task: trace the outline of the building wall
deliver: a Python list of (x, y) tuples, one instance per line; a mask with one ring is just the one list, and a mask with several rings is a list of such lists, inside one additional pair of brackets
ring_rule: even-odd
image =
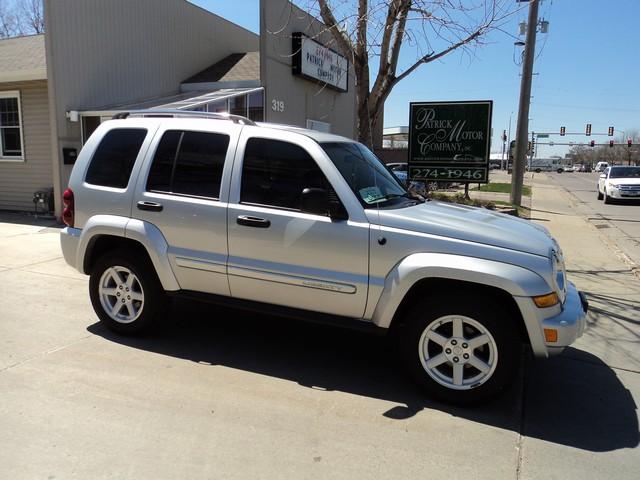
[[(259, 50), (259, 36), (183, 0), (45, 0), (46, 46), (52, 120), (54, 160), (54, 183), (61, 185), (56, 188), (56, 200), (60, 199), (60, 189), (67, 183), (71, 166), (59, 166), (62, 147), (80, 147), (80, 123), (67, 121), (64, 112), (121, 103), (130, 103), (156, 96), (167, 95), (178, 91), (182, 81), (232, 53)], [(58, 201), (56, 211), (59, 216), (60, 210)]]
[(20, 96), (25, 160), (21, 162), (5, 162), (0, 159), (0, 209), (15, 210), (34, 210), (34, 205), (32, 200), (34, 191), (52, 186), (51, 169), (51, 133), (49, 121), (49, 112), (47, 86), (47, 81), (29, 81), (31, 82), (0, 83), (0, 91), (20, 91)]
[[(297, 125), (305, 127), (307, 118), (331, 124), (331, 132), (353, 138), (355, 134), (355, 91), (353, 87), (353, 77), (350, 73), (348, 92), (344, 93), (323, 86), (317, 83), (292, 75), (292, 32), (301, 31), (323, 44), (338, 51), (329, 33), (325, 31), (326, 27), (307, 13), (291, 4), (290, 0), (261, 0), (260, 11), (261, 45), (261, 80), (265, 90), (265, 112), (267, 121), (272, 122)], [(284, 111), (274, 111), (271, 104), (275, 101), (284, 101)]]

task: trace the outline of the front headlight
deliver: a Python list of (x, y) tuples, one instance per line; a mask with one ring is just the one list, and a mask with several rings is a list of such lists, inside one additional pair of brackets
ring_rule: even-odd
[(554, 240), (555, 246), (551, 252), (551, 259), (553, 272), (552, 275), (554, 283), (554, 288), (559, 297), (561, 303), (564, 303), (566, 292), (566, 270), (563, 255), (561, 250)]
[(618, 189), (619, 185), (611, 182), (608, 182), (608, 187), (614, 189)]

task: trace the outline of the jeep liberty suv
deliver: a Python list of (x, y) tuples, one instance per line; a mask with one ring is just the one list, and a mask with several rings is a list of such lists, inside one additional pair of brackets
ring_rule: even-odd
[(517, 371), (522, 342), (529, 345), (537, 358), (557, 354), (583, 333), (587, 301), (566, 278), (562, 251), (546, 229), (533, 223), (480, 208), (415, 199), (365, 146), (344, 137), (295, 127), (261, 123), (231, 115), (152, 110), (120, 114), (99, 126), (82, 149), (63, 197), (65, 229), (60, 234), (65, 261), (89, 277), (90, 300), (102, 324), (121, 335), (138, 334), (150, 329), (165, 315), (169, 296), (191, 296), (217, 303), (307, 320), (396, 334), (408, 373), (432, 395), (448, 402), (469, 403), (487, 399), (503, 389)]

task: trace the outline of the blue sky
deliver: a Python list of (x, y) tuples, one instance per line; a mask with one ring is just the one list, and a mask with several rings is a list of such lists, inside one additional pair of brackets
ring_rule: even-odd
[[(640, 130), (640, 64), (638, 60), (640, 0), (544, 0), (540, 7), (540, 16), (550, 21), (549, 34), (538, 34), (530, 117), (530, 131), (558, 132), (561, 126), (565, 126), (568, 132), (584, 132), (586, 122), (593, 124), (593, 132), (606, 132), (609, 126), (614, 126), (618, 135), (633, 129)], [(515, 131), (520, 83), (520, 67), (513, 62), (522, 49), (513, 46), (514, 38), (502, 32), (493, 32), (488, 44), (476, 50), (473, 58), (456, 52), (437, 62), (423, 66), (396, 87), (385, 104), (385, 126), (407, 125), (408, 119), (408, 105), (410, 101), (489, 99), (494, 100), (492, 151), (501, 151), (500, 133), (509, 127), (509, 118), (512, 112), (511, 134)], [(258, 8), (259, 0), (193, 0), (194, 3), (255, 32), (259, 30)], [(563, 155), (569, 147), (540, 146), (537, 156)], [(522, 9), (504, 29), (512, 35), (517, 35), (517, 24), (526, 19), (526, 9)], [(590, 138), (583, 136), (555, 137), (556, 141), (588, 142)], [(609, 137), (594, 136), (595, 143), (608, 143)], [(410, 62), (409, 52), (401, 61)]]

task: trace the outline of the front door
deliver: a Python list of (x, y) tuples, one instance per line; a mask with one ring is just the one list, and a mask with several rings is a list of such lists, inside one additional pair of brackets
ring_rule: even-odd
[(256, 129), (244, 128), (240, 142), (233, 177), (240, 178), (240, 183), (234, 180), (230, 195), (228, 215), (229, 253), (228, 270), (231, 293), (234, 297), (355, 318), (362, 318), (366, 303), (368, 283), (368, 259), (369, 225), (345, 220), (336, 221), (325, 215), (312, 214), (301, 211), (301, 193), (306, 188), (330, 188), (325, 174), (307, 150), (298, 144), (269, 137), (269, 133), (259, 133)]

